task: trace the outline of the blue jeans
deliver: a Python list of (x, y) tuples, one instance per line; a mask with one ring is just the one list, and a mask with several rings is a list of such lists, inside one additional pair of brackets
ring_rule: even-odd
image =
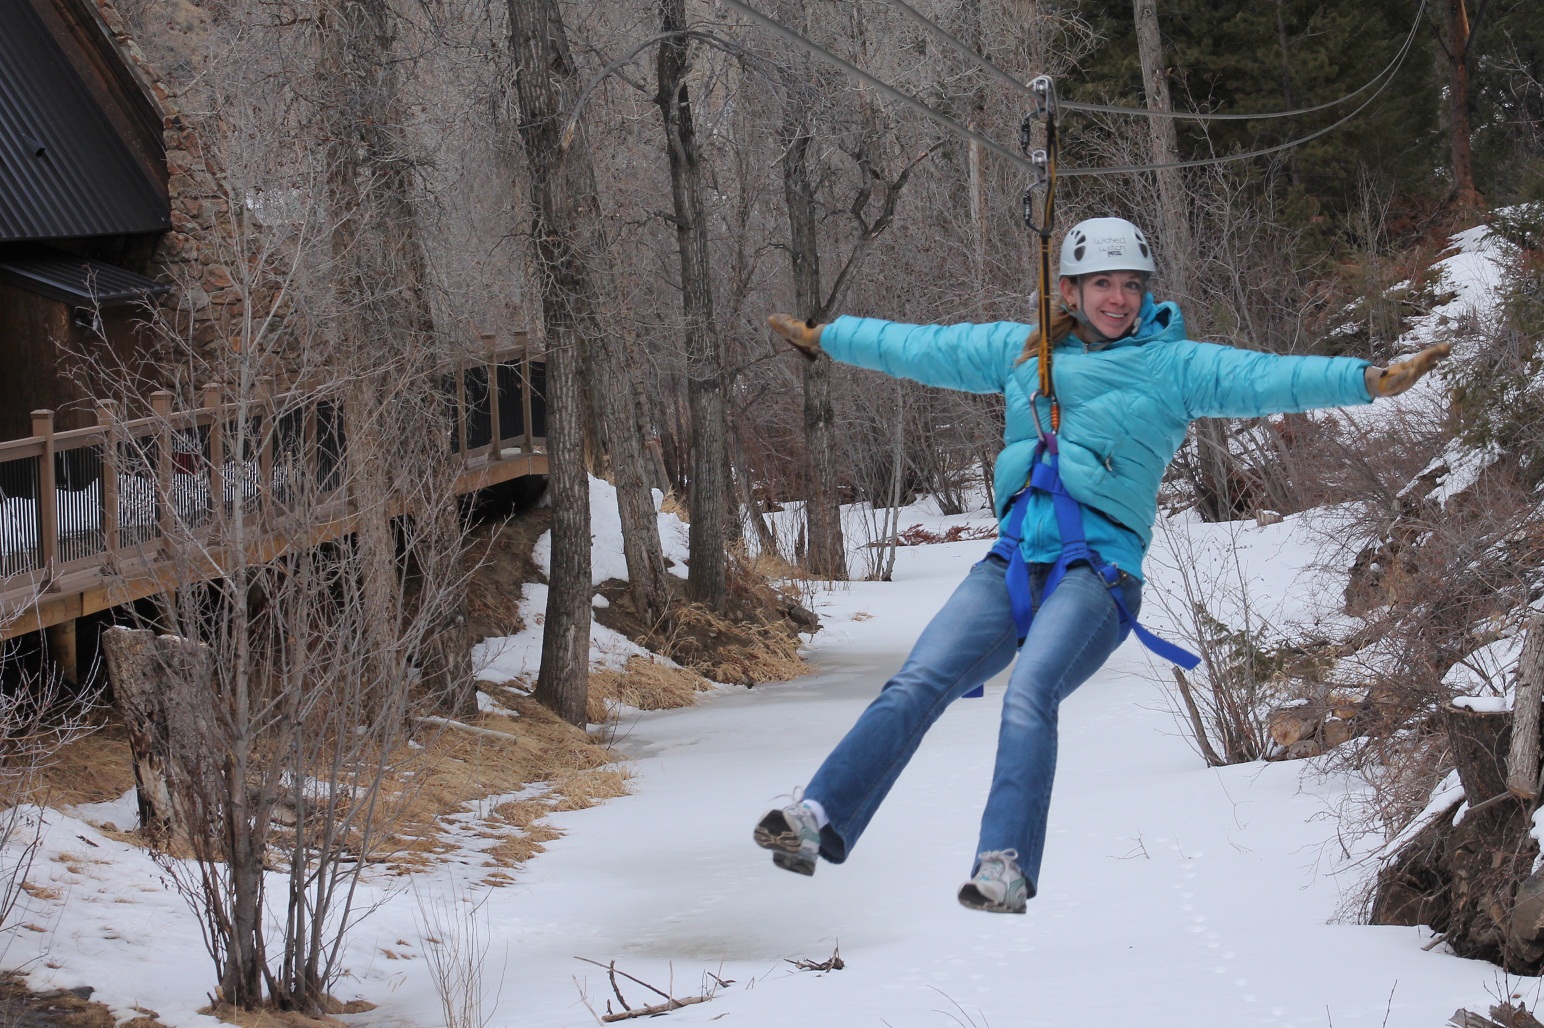
[[(923, 632), (905, 662), (817, 771), (803, 795), (822, 804), (830, 820), (822, 831), (821, 853), (829, 862), (843, 862), (926, 733), (950, 703), (1005, 668), (1015, 655), (1016, 637), (1002, 562), (990, 557), (975, 566)], [(1049, 564), (1030, 565), (1036, 615), (1009, 680), (1004, 699), (995, 766), (976, 851), (1015, 849), (1033, 897), (1039, 877), (1056, 756), (1058, 705), (1103, 664), (1124, 636), (1116, 607), (1104, 582), (1085, 564), (1072, 568), (1047, 600), (1039, 599)], [(1137, 617), (1142, 583), (1123, 573), (1119, 585), (1128, 610)]]

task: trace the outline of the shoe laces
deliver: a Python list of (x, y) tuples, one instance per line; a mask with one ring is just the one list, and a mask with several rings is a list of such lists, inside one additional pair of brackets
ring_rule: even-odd
[(1006, 880), (1010, 875), (1010, 867), (1015, 872), (1022, 874), (1018, 869), (1017, 860), (1019, 855), (1017, 849), (1010, 848), (1002, 850), (985, 851), (978, 854), (978, 869), (976, 877), (985, 878), (1000, 878)]

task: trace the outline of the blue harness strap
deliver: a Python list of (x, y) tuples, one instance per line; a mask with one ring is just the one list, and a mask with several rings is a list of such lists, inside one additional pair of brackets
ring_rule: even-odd
[[(1014, 497), (1000, 536), (990, 552), (1007, 562), (1005, 579), (1019, 644), (1023, 645), (1033, 618), (1034, 607), (1028, 567), (1022, 553), (1022, 530), (1031, 492), (1038, 490), (1050, 495), (1063, 549), (1046, 576), (1042, 596), (1049, 596), (1064, 577), (1069, 567), (1084, 562), (1104, 581), (1119, 616), (1121, 641), (1131, 632), (1153, 654), (1190, 671), (1200, 663), (1199, 657), (1145, 629), (1126, 607), (1119, 587), (1120, 571), (1088, 546), (1083, 527), (1081, 505), (1067, 492), (1059, 472), (1059, 453), (1055, 433), (1049, 433), (1035, 449), (1029, 484)], [(963, 695), (970, 697), (984, 696), (984, 688), (979, 686)]]

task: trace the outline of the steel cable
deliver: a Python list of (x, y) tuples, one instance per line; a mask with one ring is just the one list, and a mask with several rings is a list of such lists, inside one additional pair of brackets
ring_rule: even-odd
[[(1390, 63), (1374, 77), (1353, 92), (1329, 102), (1295, 110), (1254, 114), (1181, 111), (1159, 111), (1115, 105), (1102, 105), (1060, 99), (1059, 106), (1068, 110), (1202, 121), (1240, 120), (1253, 121), (1294, 117), (1337, 107), (1360, 95), (1397, 70), (1418, 30), (1426, 0), (1421, 0), (1405, 43)], [(1032, 96), (1028, 87), (925, 16), (904, 0), (882, 0), (899, 10), (930, 34), (956, 51), (978, 67), (1022, 94)]]
[[(726, 4), (745, 15), (762, 27), (877, 89), (887, 96), (957, 135), (974, 142), (1026, 171), (1038, 173), (1038, 167), (1026, 159), (972, 129), (968, 128), (888, 84), (874, 75), (839, 57), (739, 0), (723, 0)], [(1281, 144), (1240, 153), (1164, 164), (1133, 165), (1103, 168), (1061, 168), (1059, 174), (1066, 177), (1104, 176), (1212, 166), (1247, 160), (1287, 150), (1321, 137), (1352, 120), (1377, 98), (1392, 80), (1391, 74), (1367, 100), (1341, 119), (1317, 131)], [(1413, 27), (1396, 58), (1395, 71), (1402, 65), (1416, 37)], [(1155, 113), (1133, 108), (1108, 108), (1119, 113)], [(1102, 110), (1098, 105), (1075, 105), (1086, 110)], [(1063, 101), (1061, 106), (1076, 106)]]

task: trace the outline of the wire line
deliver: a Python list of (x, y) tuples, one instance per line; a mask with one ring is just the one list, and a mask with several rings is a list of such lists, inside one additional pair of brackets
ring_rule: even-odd
[(833, 54), (801, 35), (748, 6), (739, 0), (723, 0), (727, 4), (741, 12), (766, 29), (881, 91), (886, 95), (947, 129), (972, 141), (1026, 170), (1037, 171), (1037, 167), (1028, 160), (983, 135), (963, 126), (912, 97), (896, 89), (873, 75)]
[[(800, 34), (750, 7), (741, 0), (723, 0), (727, 5), (739, 11), (764, 28), (875, 88), (884, 94), (955, 134), (972, 141), (1023, 169), (1038, 175), (1040, 169), (1027, 159), (902, 92), (870, 73), (837, 56)], [(1066, 177), (1103, 176), (1211, 166), (1246, 160), (1279, 152), (1304, 144), (1328, 133), (1352, 120), (1379, 96), (1392, 80), (1391, 75), (1360, 105), (1343, 118), (1320, 130), (1284, 143), (1245, 152), (1179, 162), (1099, 168), (1060, 168), (1059, 175)], [(1402, 64), (1412, 45), (1419, 25), (1418, 20), (1397, 55), (1395, 69)], [(1121, 113), (1155, 113), (1132, 108), (1114, 108)], [(1059, 100), (1059, 106), (1075, 106)], [(1092, 105), (1082, 105), (1091, 109), (1100, 109)], [(1420, 0), (1423, 11), (1426, 0)]]
[[(1293, 117), (1337, 107), (1361, 94), (1398, 69), (1408, 48), (1408, 41), (1385, 68), (1355, 91), (1330, 102), (1294, 110), (1256, 114), (1179, 111), (1156, 111), (1143, 108), (1095, 104), (1059, 99), (1058, 103), (1061, 108), (1093, 113), (1108, 113), (1201, 121), (1243, 120), (1254, 121)], [(1026, 85), (981, 55), (903, 0), (882, 0), (898, 9), (937, 39), (953, 49), (975, 65), (1026, 96), (1033, 96)], [(1421, 0), (1407, 40), (1413, 39), (1418, 29), (1426, 0)]]

